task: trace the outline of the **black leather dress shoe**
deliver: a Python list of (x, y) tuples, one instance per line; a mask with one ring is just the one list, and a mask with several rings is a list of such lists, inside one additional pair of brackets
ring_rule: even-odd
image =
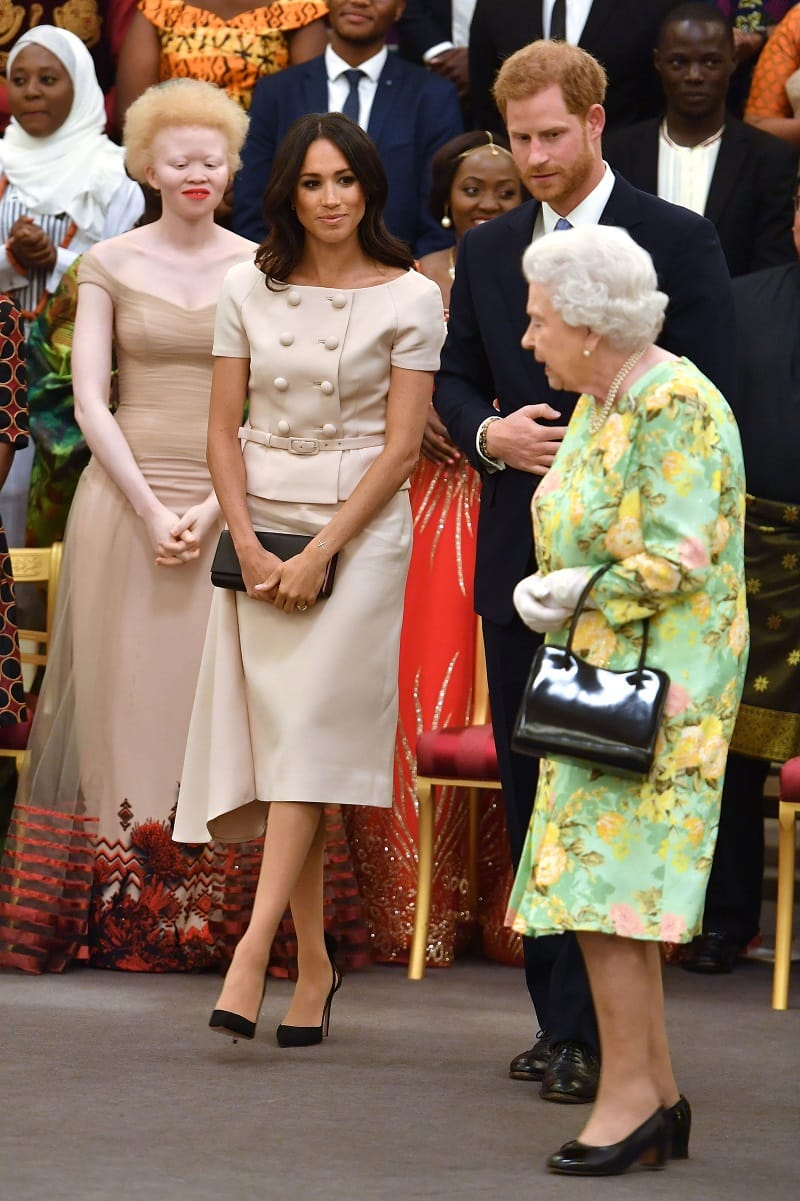
[(538, 1035), (538, 1040), (534, 1046), (514, 1057), (509, 1066), (509, 1076), (513, 1079), (528, 1082), (540, 1082), (543, 1078), (544, 1072), (550, 1060), (551, 1054), (551, 1047), (547, 1035), (540, 1031)]
[(732, 972), (742, 949), (739, 944), (732, 940), (727, 934), (709, 931), (697, 936), (685, 950), (681, 965), (687, 971), (703, 974), (728, 974)]
[(596, 1098), (600, 1068), (599, 1058), (584, 1045), (576, 1042), (562, 1042), (553, 1046), (550, 1059), (542, 1077), (541, 1096), (547, 1101), (576, 1104), (593, 1102)]
[(597, 1146), (587, 1145), (575, 1140), (566, 1143), (547, 1160), (547, 1167), (552, 1171), (560, 1174), (582, 1176), (604, 1176), (621, 1174), (637, 1164), (652, 1169), (662, 1169), (665, 1165), (669, 1149), (669, 1129), (664, 1109), (659, 1108), (627, 1137), (619, 1142), (608, 1146)]

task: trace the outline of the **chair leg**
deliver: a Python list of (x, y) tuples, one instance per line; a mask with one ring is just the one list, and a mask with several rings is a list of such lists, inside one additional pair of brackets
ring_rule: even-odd
[(479, 807), (479, 790), (472, 787), (469, 791), (468, 824), (468, 906), (472, 920), (476, 922), (478, 915), (478, 863)]
[(776, 937), (772, 1000), (772, 1009), (786, 1010), (788, 1006), (789, 982), (791, 956), (796, 846), (795, 807), (782, 801), (779, 806), (778, 886), (777, 897)]
[(434, 787), (429, 781), (418, 778), (416, 787), (418, 806), (418, 858), (417, 889), (413, 935), (409, 962), (408, 979), (422, 980), (425, 973), (433, 874), (434, 840)]

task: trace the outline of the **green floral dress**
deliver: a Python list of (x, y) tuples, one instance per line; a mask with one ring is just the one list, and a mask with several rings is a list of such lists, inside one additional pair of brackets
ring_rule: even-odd
[[(728, 405), (712, 384), (687, 360), (659, 364), (640, 378), (597, 434), (589, 432), (594, 400), (581, 396), (553, 465), (536, 492), (532, 512), (540, 571), (617, 561), (592, 590), (598, 609), (581, 616), (574, 645), (576, 652), (596, 665), (619, 669), (635, 664), (640, 649), (644, 617), (651, 616), (647, 664), (666, 670), (671, 682), (653, 769), (643, 781), (623, 778), (567, 760), (543, 759), (533, 815), (506, 919), (516, 932), (533, 936), (571, 930), (592, 930), (650, 940), (688, 942), (699, 930), (716, 835), (726, 758), (746, 668), (748, 635), (743, 562), (744, 472), (738, 429)], [(548, 637), (563, 646), (567, 630)]]

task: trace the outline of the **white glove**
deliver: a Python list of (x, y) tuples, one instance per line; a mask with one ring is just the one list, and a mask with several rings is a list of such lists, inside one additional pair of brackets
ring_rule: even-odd
[(524, 579), (516, 586), (513, 596), (514, 605), (522, 620), (532, 629), (540, 633), (547, 633), (559, 630), (571, 619), (581, 593), (592, 572), (589, 568), (565, 568), (548, 574), (537, 573)]

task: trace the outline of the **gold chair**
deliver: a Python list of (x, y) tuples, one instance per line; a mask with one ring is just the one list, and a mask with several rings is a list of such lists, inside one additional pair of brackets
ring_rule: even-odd
[[(19, 629), (20, 659), (24, 669), (26, 664), (35, 670), (46, 665), (52, 632), (56, 598), (62, 555), (62, 542), (55, 542), (48, 548), (9, 548), (12, 572), (16, 584), (27, 583), (45, 583), (47, 591), (45, 629)], [(29, 712), (26, 722), (0, 728), (0, 757), (14, 757), (18, 771), (23, 763), (36, 700), (36, 696), (26, 692)]]
[(425, 973), (434, 865), (435, 805), (435, 790), (440, 787), (453, 786), (468, 789), (468, 903), (473, 914), (477, 908), (478, 823), (479, 819), (478, 799), (480, 790), (500, 791), (499, 771), (489, 712), (485, 657), (481, 629), (477, 624), (471, 726), (425, 731), (417, 742), (418, 862), (417, 889), (413, 934), (408, 973), (409, 980), (421, 980)]
[(772, 998), (772, 1009), (786, 1010), (788, 1006), (789, 982), (790, 975), (795, 884), (796, 840), (796, 819), (800, 811), (800, 757), (794, 757), (782, 765), (780, 776), (777, 909), (775, 953)]

